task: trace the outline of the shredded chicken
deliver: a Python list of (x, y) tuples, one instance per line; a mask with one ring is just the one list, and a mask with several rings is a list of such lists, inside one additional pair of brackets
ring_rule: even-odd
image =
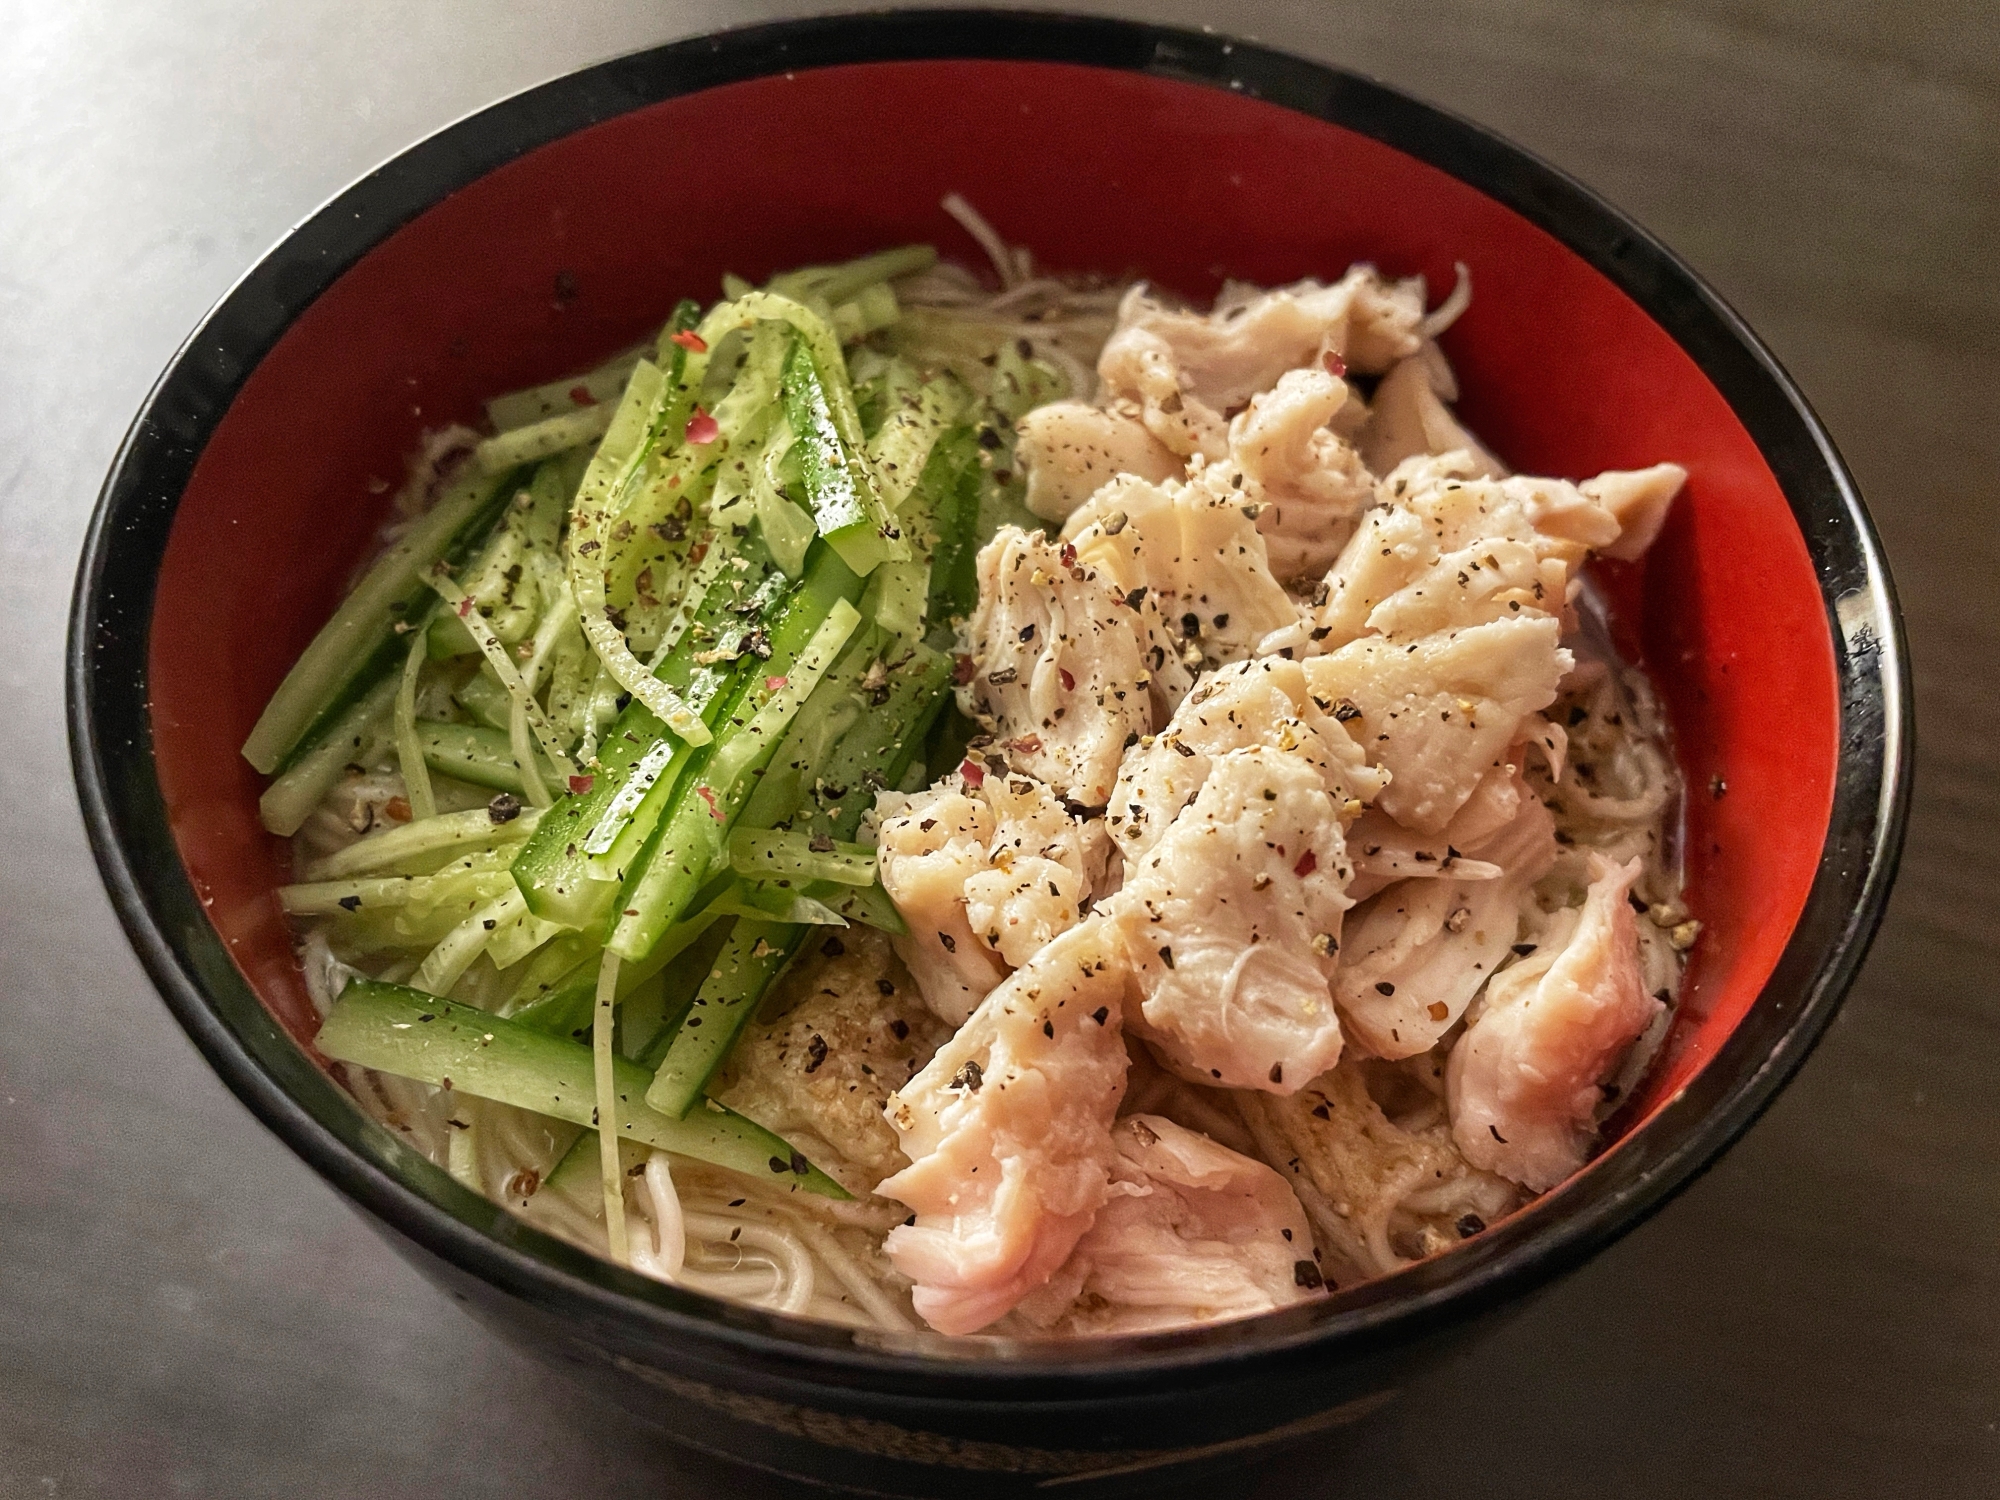
[(1227, 452), (1226, 421), (1254, 395), (1272, 388), (1287, 371), (1322, 362), (1330, 355), (1358, 372), (1377, 373), (1418, 350), (1425, 298), (1422, 278), (1389, 283), (1370, 266), (1357, 266), (1331, 287), (1311, 280), (1266, 292), (1230, 287), (1208, 315), (1170, 308), (1136, 285), (1120, 307), (1119, 325), (1099, 357), (1100, 397), (1108, 406), (1134, 414), (1163, 445), (1184, 457), (1199, 453), (1218, 460)]
[(1436, 878), (1401, 881), (1376, 895), (1350, 922), (1335, 991), (1348, 1027), (1361, 1043), (1380, 1057), (1398, 1059), (1429, 1051), (1459, 1019), (1518, 939), (1523, 899), (1552, 866), (1557, 855), (1553, 820), (1538, 799), (1524, 795), (1514, 819), (1470, 847), (1463, 862), (1481, 865), (1477, 878), (1457, 878), (1453, 871), (1462, 858), (1448, 849)]
[(1362, 457), (1373, 472), (1385, 475), (1409, 457), (1464, 452), (1474, 474), (1496, 478), (1507, 471), (1462, 425), (1446, 403), (1456, 397), (1455, 383), (1435, 344), (1426, 344), (1419, 353), (1397, 363), (1382, 379), (1370, 404), (1370, 420), (1358, 437)]
[(1368, 636), (1304, 664), (1312, 693), (1338, 713), (1374, 765), (1390, 773), (1389, 786), (1376, 798), (1376, 805), (1404, 827), (1433, 835), (1446, 827), (1490, 770), (1505, 760), (1526, 718), (1553, 703), (1560, 680), (1575, 663), (1571, 652), (1560, 647), (1560, 622), (1547, 616), (1525, 615), (1425, 636), (1405, 644)]
[(1662, 463), (1637, 471), (1606, 471), (1580, 484), (1579, 490), (1609, 511), (1621, 526), (1617, 540), (1599, 548), (1603, 555), (1625, 561), (1635, 560), (1652, 546), (1664, 524), (1671, 504), (1685, 484), (1687, 472), (1678, 464)]
[(878, 796), (878, 869), (883, 885), (910, 929), (894, 939), (897, 953), (911, 969), (932, 1012), (952, 1025), (960, 1025), (999, 981), (1075, 922), (1105, 866), (1103, 825), (1078, 821), (1045, 785), (1022, 772), (983, 772), (974, 786), (962, 771), (914, 795), (885, 792)]
[(1614, 1073), (1623, 1054), (1657, 1017), (1663, 1004), (1642, 989), (1634, 912), (1625, 897), (1643, 869), (1638, 859), (1620, 867), (1592, 854), (1587, 898), (1569, 933), (1494, 978), (1481, 1008), (1450, 1056), (1447, 1073), (1454, 1137), (1468, 1160), (1538, 1191), (1548, 1190), (1582, 1166), (1607, 1099), (1601, 1086)]
[(1042, 519), (1059, 524), (1105, 484), (1125, 473), (1155, 482), (1179, 478), (1184, 467), (1181, 458), (1158, 442), (1141, 423), (1120, 414), (1073, 400), (1043, 406), (1023, 415), (1016, 427), (1015, 458), (1025, 477), (1025, 504)]
[(1165, 730), (1126, 753), (1105, 822), (1128, 862), (1135, 861), (1163, 837), (1170, 823), (1197, 795), (1217, 758), (1231, 751), (1261, 745), (1298, 758), (1317, 772), (1345, 825), (1387, 781), (1381, 773), (1368, 767), (1360, 747), (1309, 693), (1303, 666), (1287, 659), (1269, 656), (1215, 670), (1180, 705)]
[(1257, 529), (1257, 508), (1229, 490), (1217, 493), (1203, 485), (1151, 484), (1136, 478), (1123, 478), (1104, 488), (1072, 515), (1064, 530), (1080, 564), (1109, 580), (1147, 634), (1147, 666), (1170, 703), (1178, 702), (1190, 671), (1247, 658), (1269, 633), (1298, 623), (1297, 609), (1271, 572), (1265, 539)]
[(1344, 1041), (1330, 992), (1349, 875), (1342, 832), (1342, 810), (1311, 761), (1260, 744), (1215, 756), (1198, 794), (1142, 859), (1127, 867), (1124, 886), (1104, 909), (1121, 934), (1142, 1002), (1128, 1023), (1151, 1043), (1163, 1061), (1183, 1076), (1230, 1086), (1290, 1093), (1338, 1059)]
[(1134, 620), (1119, 594), (1091, 567), (1044, 536), (1004, 526), (978, 556), (979, 605), (966, 630), (973, 677), (961, 691), (961, 707), (1006, 742), (1012, 762), (1079, 805), (1102, 806), (1108, 799), (1124, 745), (1152, 725)]
[(1111, 1195), (1061, 1271), (1020, 1305), (1021, 1320), (1046, 1332), (1114, 1334), (1142, 1333), (1255, 1315), (1319, 1296), (1322, 1280), (1307, 1221), (1291, 1189), (1275, 1170), (1158, 1115), (1130, 1115), (1119, 1121), (1114, 1134)]
[(1124, 1089), (1127, 1059), (1120, 1026), (1126, 975), (1110, 930), (1094, 918), (1061, 935), (993, 992), (920, 1074), (891, 1098), (887, 1114), (912, 1165), (882, 1183), (878, 1191), (913, 1208), (916, 1223), (893, 1229), (884, 1245), (896, 1268), (915, 1282), (915, 1309), (932, 1327), (947, 1333), (972, 1333), (1001, 1317), (1063, 1265), (1109, 1193), (1113, 1121)]
[(1374, 480), (1357, 453), (1331, 426), (1352, 395), (1349, 385), (1321, 368), (1288, 371), (1271, 390), (1261, 393), (1229, 424), (1228, 459), (1201, 471), (1201, 484), (1215, 493), (1231, 492), (1238, 501), (1260, 506), (1256, 525), (1265, 537), (1273, 575), (1283, 581), (1321, 574), (1334, 562), (1354, 528), (1357, 515), (1373, 501)]

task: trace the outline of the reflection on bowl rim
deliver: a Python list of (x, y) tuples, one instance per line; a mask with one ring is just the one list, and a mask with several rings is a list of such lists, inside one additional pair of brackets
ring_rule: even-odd
[[(728, 31), (630, 54), (530, 89), (438, 132), (348, 189), (280, 242), (203, 320), (156, 384), (119, 451), (91, 521), (73, 600), (66, 669), (72, 758), (90, 840), (117, 911), (147, 971), (210, 1063), (259, 1118), (343, 1192), (444, 1260), (511, 1294), (717, 1346), (718, 1356), (795, 1365), (870, 1388), (1058, 1400), (1083, 1388), (1154, 1387), (1187, 1370), (1381, 1345), (1491, 1304), (1579, 1261), (1656, 1210), (1735, 1140), (1796, 1070), (1833, 1016), (1879, 922), (1902, 843), (1911, 771), (1908, 657), (1881, 545), (1834, 446), (1794, 384), (1730, 308), (1653, 238), (1578, 183), (1485, 130), (1357, 75), (1210, 33), (1050, 13), (905, 12), (817, 18)], [(375, 245), (451, 191), (518, 155), (610, 117), (698, 90), (799, 67), (951, 58), (1087, 64), (1238, 91), (1368, 136), (1442, 170), (1544, 229), (1637, 302), (1701, 366), (1769, 461), (1818, 567), (1840, 693), (1841, 749), (1828, 834), (1807, 902), (1765, 990), (1799, 997), (1798, 1008), (1752, 1047), (1753, 1007), (1695, 1079), (1602, 1163), (1473, 1240), (1430, 1260), (1299, 1309), (1181, 1332), (1061, 1343), (918, 1340), (919, 1348), (718, 1301), (651, 1282), (534, 1230), (457, 1184), (401, 1143), (367, 1138), (361, 1111), (282, 1033), (230, 959), (177, 856), (149, 752), (150, 744), (144, 652), (159, 557), (193, 463), (234, 396), (299, 312)]]

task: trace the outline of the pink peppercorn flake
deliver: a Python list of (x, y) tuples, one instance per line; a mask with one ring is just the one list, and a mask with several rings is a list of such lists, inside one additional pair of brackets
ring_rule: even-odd
[(1323, 357), (1322, 363), (1327, 372), (1337, 378), (1343, 378), (1347, 371), (1347, 363), (1338, 352), (1328, 351)]
[(719, 437), (719, 425), (715, 418), (696, 406), (687, 424), (686, 441), (693, 445), (705, 445), (713, 442)]
[(696, 789), (698, 795), (707, 805), (713, 818), (719, 822), (725, 821), (725, 815), (719, 807), (714, 792), (710, 787), (703, 785)]
[(598, 404), (596, 399), (585, 384), (579, 383), (568, 391), (568, 397), (574, 405), (581, 407), (590, 407)]
[(705, 353), (708, 348), (706, 342), (693, 330), (684, 330), (673, 333), (670, 337), (670, 342), (694, 353)]
[(1075, 687), (1075, 680), (1073, 676), (1067, 669), (1059, 668), (1059, 676), (1064, 692), (1073, 691)]
[(776, 676), (767, 676), (765, 680), (766, 691), (774, 693), (786, 686), (789, 680), (786, 676), (778, 675)]
[(1297, 876), (1302, 878), (1309, 875), (1315, 871), (1317, 867), (1316, 853), (1309, 848), (1299, 858), (1293, 868), (1293, 873)]
[(580, 796), (589, 794), (594, 784), (594, 774), (576, 774), (568, 777), (568, 788), (571, 794)]
[(962, 778), (969, 786), (978, 787), (982, 785), (985, 778), (984, 768), (969, 758), (963, 761), (959, 769)]

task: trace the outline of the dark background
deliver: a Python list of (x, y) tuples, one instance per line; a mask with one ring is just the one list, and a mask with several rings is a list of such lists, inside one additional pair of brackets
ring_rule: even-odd
[[(1884, 534), (1914, 643), (1921, 763), (1903, 878), (1871, 960), (1829, 1037), (1767, 1119), (1683, 1199), (1359, 1430), (1244, 1477), (1251, 1494), (1396, 1497), (1989, 1496), (2000, 1492), (2000, 1028), (1991, 1000), (2000, 721), (1994, 664), (2000, 410), (2000, 7), (1957, 0), (1359, 3), (1103, 6), (1226, 29), (1368, 72), (1495, 127), (1591, 183), (1663, 237), (1738, 306), (1798, 378), (1842, 445)], [(619, 51), (811, 5), (244, 0), (0, 0), (0, 1153), (0, 1496), (690, 1496), (753, 1493), (754, 1482), (685, 1455), (494, 1341), (412, 1272), (225, 1093), (166, 1015), (123, 943), (86, 854), (63, 748), (59, 666), (69, 576), (95, 489), (146, 387), (205, 308), (285, 230), (356, 176), (436, 127), (503, 95)]]

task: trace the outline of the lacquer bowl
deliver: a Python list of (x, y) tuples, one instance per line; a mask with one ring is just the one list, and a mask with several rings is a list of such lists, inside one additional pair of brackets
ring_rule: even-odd
[[(81, 801), (106, 882), (136, 948), (173, 1011), (229, 1085), (262, 1120), (482, 1319), (693, 1444), (768, 1468), (879, 1493), (972, 1496), (1035, 1487), (1136, 1490), (1367, 1414), (1416, 1368), (1475, 1338), (1493, 1313), (1642, 1221), (1743, 1132), (1799, 1065), (1836, 1010), (1882, 912), (1901, 836), (1910, 764), (1909, 674), (1889, 578), (1865, 510), (1826, 433), (1762, 344), (1684, 264), (1589, 190), (1488, 132), (1357, 75), (1215, 36), (1096, 18), (935, 12), (826, 18), (721, 34), (620, 58), (531, 90), (446, 129), (369, 175), (291, 233), (207, 316), (148, 396), (108, 478), (80, 566), (68, 661), (71, 727)], [(361, 1114), (309, 1051), (315, 1022), (273, 890), (287, 878), (286, 850), (257, 824), (259, 782), (237, 749), (273, 686), (334, 605), (422, 431), (477, 416), (483, 397), (584, 367), (653, 329), (677, 296), (716, 297), (724, 271), (749, 277), (919, 239), (976, 266), (978, 250), (937, 205), (955, 189), (1052, 269), (1141, 275), (1197, 299), (1231, 276), (1267, 284), (1338, 273), (1359, 258), (1448, 289), (1456, 260), (1472, 266), (1477, 295), (1446, 338), (1470, 427), (1521, 471), (1577, 477), (1674, 458), (1691, 476), (1661, 539), (1642, 563), (1598, 568), (1618, 641), (1661, 685), (1685, 782), (1686, 898), (1703, 920), (1677, 1025), (1647, 1087), (1611, 1122), (1605, 1151), (1574, 1178), (1484, 1234), (1391, 1276), (1281, 1314), (1175, 1334), (1066, 1344), (884, 1340), (722, 1303), (638, 1278), (535, 1231), (464, 1189)]]

